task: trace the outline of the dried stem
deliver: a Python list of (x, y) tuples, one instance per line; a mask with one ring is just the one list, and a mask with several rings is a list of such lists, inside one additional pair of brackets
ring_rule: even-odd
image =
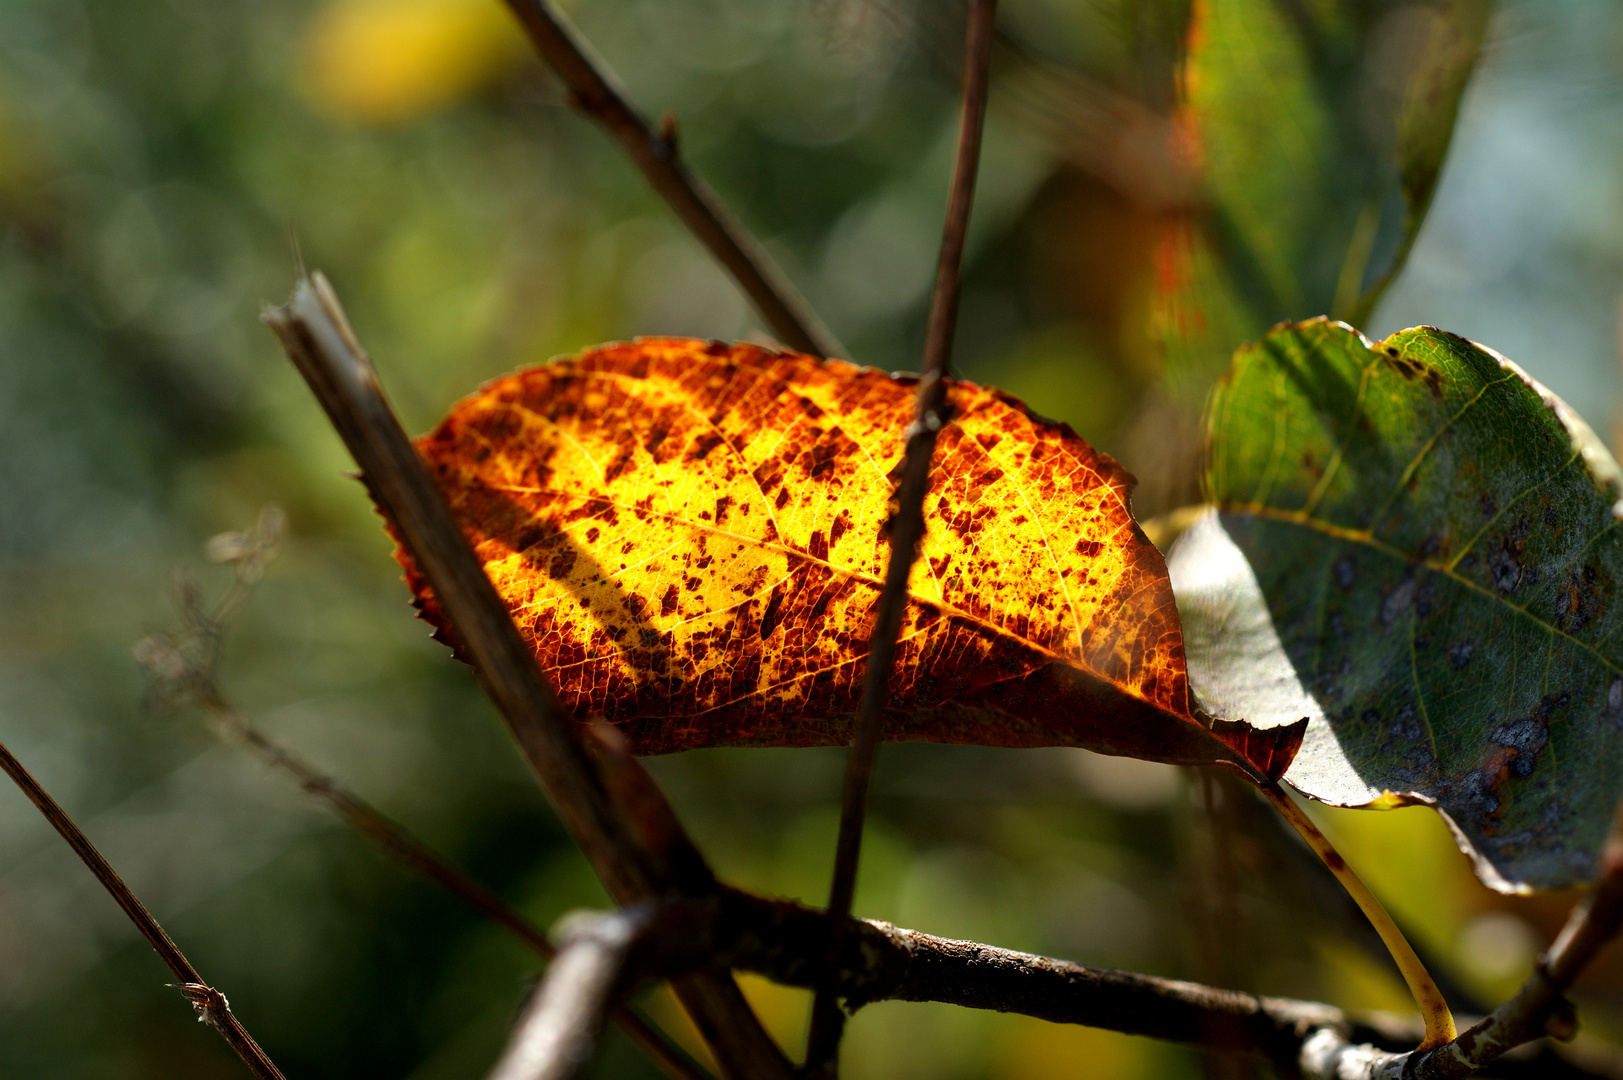
[[(951, 416), (945, 378), (953, 343), (959, 299), (960, 274), (979, 161), (987, 98), (989, 58), (995, 23), (996, 0), (972, 0), (967, 24), (959, 139), (929, 319), (914, 421), (906, 435), (903, 474), (895, 495), (896, 509), (889, 523), (890, 557), (869, 646), (856, 732), (848, 755), (839, 832), (828, 909), (836, 927), (843, 926), (852, 906), (872, 777), (883, 732), (889, 680), (907, 600), (907, 584), (924, 531), (923, 509), (937, 434)], [(807, 1070), (833, 1076), (844, 1018), (832, 989), (822, 988), (814, 999), (807, 1048)]]
[(232, 1013), (225, 995), (208, 984), (102, 855), (66, 813), (40, 785), (4, 745), (0, 743), (0, 765), (87, 866), (179, 981), (178, 987), (202, 1020), (213, 1027), (259, 1080), (286, 1080), (280, 1071)]
[[(153, 635), (140, 641), (133, 652), (154, 678), (151, 694), (166, 706), (194, 703), (204, 711), (223, 740), (248, 746), (267, 765), (286, 774), (362, 836), (376, 843), (386, 854), (433, 881), (512, 934), (544, 960), (551, 961), (555, 951), (546, 934), (490, 890), (461, 871), (396, 822), (254, 726), (221, 693), (216, 676), (225, 631), (246, 602), (279, 548), (284, 518), (277, 507), (265, 507), (252, 531), (222, 533), (208, 540), (204, 552), (211, 561), (235, 564), (234, 582), (210, 612), (194, 589), (182, 586), (177, 597), (182, 626), (178, 632)], [(709, 1080), (709, 1075), (631, 1008), (617, 1005), (611, 1015), (633, 1041), (675, 1080)]]
[(524, 1010), (511, 1039), (489, 1080), (570, 1080), (589, 1059), (597, 1033), (617, 994), (623, 990), (630, 951), (647, 925), (651, 909), (639, 907), (604, 915), (588, 915), (573, 920), (568, 930), (561, 934), (557, 957)]
[(680, 156), (673, 117), (668, 114), (657, 133), (628, 101), (617, 79), (550, 0), (506, 0), (538, 51), (569, 89), (574, 104), (600, 121), (625, 149), (645, 177), (701, 243), (728, 270), (773, 331), (790, 348), (820, 356), (838, 355), (841, 348), (762, 249), (723, 207), (718, 196)]
[[(364, 483), (431, 584), (478, 678), (506, 721), (533, 772), (615, 900), (624, 906), (697, 889), (687, 865), (697, 854), (683, 848), (681, 866), (669, 850), (654, 850), (641, 842), (649, 833), (640, 820), (650, 812), (671, 813), (651, 781), (636, 808), (617, 802), (597, 758), (582, 740), (576, 722), (555, 698), (420, 457), (385, 400), (374, 368), (352, 331), (330, 286), (319, 273), (300, 281), (286, 307), (264, 311), (264, 320), (276, 333), (361, 468)], [(674, 987), (729, 1077), (790, 1080), (790, 1067), (726, 972), (704, 971), (674, 981)]]

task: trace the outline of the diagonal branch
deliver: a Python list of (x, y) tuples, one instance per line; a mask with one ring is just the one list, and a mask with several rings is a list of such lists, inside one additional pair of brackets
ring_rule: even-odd
[[(609, 773), (603, 751), (588, 750), (576, 723), (554, 696), (422, 460), (385, 400), (377, 375), (324, 276), (301, 279), (287, 305), (263, 313), (361, 468), (363, 482), (429, 580), (479, 680), (506, 721), (530, 767), (616, 902), (625, 905), (713, 888), (715, 882), (678, 828), (652, 832), (646, 825), (650, 814), (674, 822), (669, 806), (645, 774), (635, 806), (616, 798), (615, 782), (623, 789), (630, 765)], [(789, 1080), (790, 1068), (726, 972), (704, 971), (672, 982), (729, 1077)], [(668, 838), (663, 848), (644, 843), (655, 834)]]
[(284, 1076), (232, 1013), (225, 995), (207, 983), (103, 856), (64, 811), (4, 745), (0, 743), (0, 768), (15, 782), (87, 866), (176, 977), (179, 988), (202, 1020), (213, 1027), (259, 1080), (285, 1080)]
[[(853, 902), (863, 828), (879, 745), (883, 740), (884, 713), (897, 642), (907, 603), (907, 584), (924, 532), (923, 507), (937, 434), (951, 416), (945, 378), (952, 349), (959, 299), (960, 274), (976, 180), (987, 99), (989, 59), (995, 20), (996, 0), (972, 0), (967, 24), (959, 139), (925, 344), (923, 369), (917, 393), (916, 417), (907, 434), (902, 477), (896, 492), (896, 510), (889, 523), (890, 555), (875, 626), (871, 634), (856, 733), (848, 756), (837, 845), (828, 909), (836, 927), (842, 927)], [(814, 1000), (807, 1049), (807, 1069), (833, 1076), (843, 1017), (831, 989), (820, 989)]]
[(645, 177), (701, 243), (725, 267), (781, 341), (795, 350), (821, 356), (839, 355), (841, 349), (762, 248), (726, 211), (713, 189), (681, 158), (673, 118), (668, 116), (657, 134), (628, 101), (616, 78), (579, 35), (551, 0), (507, 0), (508, 5), (543, 58), (569, 88), (574, 105), (595, 117), (618, 140)]

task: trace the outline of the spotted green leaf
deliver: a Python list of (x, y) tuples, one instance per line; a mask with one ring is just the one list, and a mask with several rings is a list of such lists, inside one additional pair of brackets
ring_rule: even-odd
[(1411, 802), (1432, 803), (1445, 814), (1484, 881), (1505, 892), (1558, 888), (1590, 879), (1623, 787), (1623, 508), (1623, 472), (1593, 432), (1570, 408), (1507, 359), (1468, 340), (1430, 328), (1407, 329), (1373, 345), (1346, 325), (1322, 319), (1278, 328), (1237, 354), (1209, 407), (1209, 497), (1216, 507), (1181, 539), (1168, 562), (1184, 623), (1191, 684), (1214, 714), (1263, 724), (1309, 716), (1304, 745), (1284, 779), (1308, 795), (1338, 805), (1386, 807)]

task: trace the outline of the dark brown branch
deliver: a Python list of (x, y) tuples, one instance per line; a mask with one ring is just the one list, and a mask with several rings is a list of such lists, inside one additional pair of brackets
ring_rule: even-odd
[[(962, 260), (978, 169), (987, 98), (989, 59), (995, 21), (996, 0), (972, 0), (967, 24), (959, 139), (929, 319), (914, 421), (907, 434), (902, 478), (895, 494), (896, 509), (889, 523), (890, 555), (875, 626), (870, 638), (856, 732), (847, 760), (839, 831), (828, 909), (836, 927), (843, 926), (853, 902), (864, 822), (878, 750), (883, 740), (884, 715), (897, 641), (907, 603), (907, 584), (924, 531), (923, 509), (937, 434), (951, 416), (945, 380), (955, 332)], [(821, 989), (815, 997), (808, 1039), (807, 1068), (832, 1076), (844, 1018), (831, 990)]]
[(838, 355), (840, 348), (761, 247), (726, 211), (715, 192), (685, 163), (677, 144), (674, 119), (668, 115), (657, 133), (628, 101), (617, 80), (550, 0), (506, 0), (538, 51), (569, 89), (574, 105), (597, 119), (618, 140), (648, 181), (701, 243), (728, 270), (773, 331), (790, 348), (820, 356)]
[(629, 953), (649, 921), (650, 908), (640, 907), (604, 915), (588, 915), (574, 919), (561, 934), (556, 959), (524, 1010), (505, 1051), (489, 1080), (570, 1080), (590, 1058), (595, 1038), (605, 1015), (624, 986)]
[[(706, 899), (669, 905), (656, 913), (628, 967), (638, 976), (665, 976), (697, 966), (722, 965), (755, 972), (782, 984), (811, 988), (830, 985), (854, 1008), (881, 1000), (927, 1001), (1027, 1015), (1057, 1023), (1071, 1023), (1268, 1060), (1283, 1077), (1298, 1077), (1304, 1046), (1316, 1040), (1390, 1048), (1414, 1045), (1419, 1026), (1399, 1021), (1358, 1021), (1332, 1006), (1314, 1002), (1259, 996), (1172, 979), (1101, 968), (898, 928), (880, 921), (848, 919), (835, 954), (836, 930), (825, 913), (789, 901), (771, 900), (729, 889)], [(1545, 1050), (1540, 1056), (1492, 1064), (1493, 1076), (1618, 1078), (1618, 1071), (1609, 1067), (1584, 1067)]]
[(178, 980), (178, 987), (202, 1020), (213, 1027), (259, 1080), (286, 1080), (282, 1073), (231, 1012), (225, 995), (208, 984), (82, 831), (4, 745), (0, 743), (0, 767), (17, 784), (96, 877)]
[[(683, 865), (673, 862), (670, 851), (644, 847), (638, 818), (615, 800), (597, 759), (582, 741), (577, 724), (552, 693), (421, 459), (385, 400), (377, 375), (326, 280), (319, 273), (301, 280), (287, 305), (263, 313), (361, 468), (364, 483), (431, 584), (479, 680), (506, 721), (536, 777), (617, 903), (627, 905), (697, 890), (689, 864), (697, 855), (687, 848)], [(750, 1009), (729, 974), (706, 971), (674, 980), (672, 984), (729, 1077), (790, 1080), (789, 1065)], [(671, 813), (650, 781), (641, 814), (653, 804)]]

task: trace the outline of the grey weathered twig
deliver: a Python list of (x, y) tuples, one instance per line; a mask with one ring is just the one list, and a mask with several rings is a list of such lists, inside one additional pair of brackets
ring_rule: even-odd
[[(478, 678), (508, 724), (533, 772), (616, 902), (627, 905), (693, 890), (690, 848), (679, 866), (671, 851), (646, 847), (640, 818), (653, 806), (670, 811), (653, 787), (636, 813), (616, 800), (597, 758), (581, 739), (578, 725), (555, 698), (424, 464), (387, 403), (374, 370), (325, 278), (318, 273), (300, 280), (288, 304), (263, 313), (359, 465), (363, 481), (432, 586)], [(728, 1076), (789, 1080), (789, 1064), (759, 1023), (729, 974), (707, 970), (674, 980), (673, 985)]]
[(284, 1076), (232, 1013), (225, 995), (208, 984), (103, 856), (64, 811), (4, 745), (0, 743), (0, 767), (15, 782), (97, 878), (175, 976), (179, 988), (202, 1020), (214, 1028), (259, 1080), (285, 1080)]
[(728, 213), (713, 190), (684, 160), (677, 144), (674, 118), (668, 117), (656, 133), (630, 103), (605, 64), (598, 59), (551, 0), (505, 0), (541, 55), (568, 87), (574, 104), (600, 121), (621, 144), (649, 182), (696, 237), (731, 274), (776, 335), (791, 348), (821, 356), (838, 355), (840, 348), (766, 253)]
[[(828, 909), (838, 928), (851, 911), (870, 786), (883, 731), (889, 681), (907, 600), (907, 584), (924, 532), (923, 508), (937, 434), (950, 417), (945, 378), (955, 332), (962, 261), (979, 162), (987, 99), (990, 51), (994, 32), (996, 0), (972, 0), (967, 23), (959, 139), (929, 319), (914, 422), (907, 431), (903, 473), (895, 495), (896, 509), (889, 523), (890, 555), (874, 628), (870, 637), (856, 732), (847, 760), (841, 815)], [(807, 1068), (832, 1076), (844, 1017), (830, 990), (822, 989), (815, 996), (807, 1045)]]
[(584, 915), (575, 919), (560, 934), (556, 959), (524, 1010), (507, 1047), (488, 1080), (570, 1080), (590, 1058), (594, 1041), (605, 1015), (624, 986), (630, 952), (650, 920), (651, 908), (636, 907), (604, 915)]

